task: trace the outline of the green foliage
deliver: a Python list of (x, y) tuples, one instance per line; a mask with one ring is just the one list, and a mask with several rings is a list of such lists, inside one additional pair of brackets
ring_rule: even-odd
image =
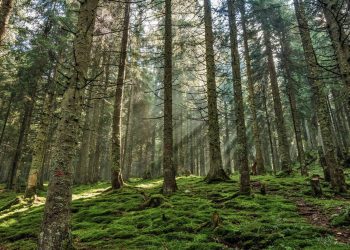
[(350, 226), (350, 207), (348, 207), (348, 208), (340, 212), (342, 213), (338, 214), (337, 214), (332, 217), (332, 225), (337, 226)]
[[(235, 198), (230, 198), (238, 189), (238, 176), (233, 176), (233, 180), (228, 182), (208, 185), (199, 177), (181, 177), (177, 179), (179, 191), (169, 198), (158, 195), (162, 184), (162, 180), (151, 180), (147, 181), (133, 180), (121, 190), (115, 191), (108, 191), (109, 184), (103, 183), (75, 187), (72, 206), (72, 231), (75, 247), (79, 249), (221, 249), (225, 248), (256, 249), (349, 249), (349, 246), (336, 242), (330, 231), (311, 225), (300, 215), (292, 198), (301, 197), (325, 210), (330, 212), (337, 206), (348, 204), (348, 201), (329, 197), (320, 200), (304, 194), (309, 188), (307, 178), (297, 176), (289, 178), (266, 176), (252, 177), (253, 192), (251, 196), (239, 196)], [(36, 207), (22, 206), (17, 212), (14, 208), (8, 215), (6, 210), (1, 216), (0, 223), (0, 240), (7, 249), (35, 249), (43, 211), (43, 205)], [(165, 200), (160, 207), (139, 210), (139, 206), (144, 202), (142, 191), (149, 197), (159, 197)], [(220, 217), (220, 224), (215, 229), (211, 225), (211, 216), (216, 211)], [(267, 187), (267, 195), (261, 195), (256, 183), (265, 183)], [(333, 218), (333, 225), (345, 225), (337, 222), (344, 218), (345, 212)], [(16, 196), (12, 193), (1, 193), (2, 200), (9, 200)]]

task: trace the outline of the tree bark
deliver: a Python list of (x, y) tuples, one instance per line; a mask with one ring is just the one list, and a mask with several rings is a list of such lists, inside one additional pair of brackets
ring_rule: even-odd
[(124, 183), (123, 182), (121, 167), (121, 118), (122, 102), (124, 85), (125, 69), (127, 52), (128, 36), (129, 32), (130, 14), (130, 2), (127, 2), (125, 6), (124, 14), (123, 31), (121, 44), (120, 57), (118, 71), (117, 81), (115, 94), (114, 109), (113, 117), (112, 136), (112, 147), (111, 151), (112, 161), (111, 177), (112, 189), (118, 189), (122, 187)]
[(294, 130), (297, 148), (298, 154), (299, 164), (300, 162), (301, 175), (308, 176), (308, 171), (306, 166), (304, 148), (302, 140), (301, 123), (300, 115), (299, 115), (296, 98), (296, 93), (291, 71), (290, 64), (291, 64), (290, 59), (291, 50), (288, 38), (283, 26), (280, 39), (282, 51), (282, 56), (281, 60), (282, 60), (286, 78), (287, 85), (286, 90), (287, 88), (287, 93), (289, 100), (291, 111)]
[(233, 0), (227, 0), (228, 8), (228, 12), (230, 31), (231, 62), (231, 64), (233, 75), (233, 84), (234, 96), (235, 108), (236, 120), (237, 142), (237, 151), (239, 159), (240, 171), (240, 192), (244, 194), (250, 194), (250, 177), (248, 160), (247, 138), (246, 133), (245, 120), (243, 99), (241, 77), (240, 61), (239, 56), (237, 36), (236, 15), (236, 2)]
[(9, 19), (12, 11), (13, 5), (13, 0), (2, 0), (0, 10), (0, 44), (1, 46), (5, 35)]
[(247, 30), (245, 8), (244, 1), (240, 1), (241, 22), (243, 33), (244, 56), (246, 67), (247, 80), (248, 84), (248, 89), (249, 97), (248, 99), (252, 117), (253, 135), (254, 139), (254, 143), (256, 154), (257, 174), (261, 174), (265, 173), (264, 161), (262, 152), (261, 147), (261, 140), (260, 136), (261, 132), (258, 124), (257, 111), (255, 99), (254, 83), (253, 80), (252, 75), (251, 58), (249, 53), (248, 36), (248, 32)]
[(172, 1), (170, 0), (165, 0), (165, 23), (164, 46), (164, 113), (163, 148), (163, 171), (164, 179), (162, 191), (165, 194), (172, 194), (177, 190), (177, 186), (175, 177), (176, 173), (173, 160), (173, 126), (172, 121), (173, 117), (172, 108), (172, 5), (171, 7)]
[(275, 114), (275, 120), (277, 129), (279, 150), (280, 150), (281, 164), (281, 170), (286, 173), (290, 175), (291, 169), (291, 162), (289, 150), (289, 145), (286, 130), (281, 100), (277, 78), (276, 70), (274, 61), (271, 41), (270, 39), (271, 35), (265, 23), (263, 21), (263, 36), (264, 42), (266, 49), (268, 67), (272, 92), (274, 110)]
[(210, 168), (208, 173), (205, 179), (208, 183), (215, 181), (224, 181), (229, 179), (229, 178), (223, 168), (220, 146), (220, 133), (218, 117), (217, 102), (217, 97), (215, 75), (215, 70), (214, 49), (213, 47), (214, 43), (214, 39), (212, 27), (212, 22), (211, 5), (210, 0), (204, 0), (204, 13), (205, 35), (206, 66), (207, 88), (208, 119), (208, 132), (209, 150)]
[(86, 0), (80, 2), (80, 9), (78, 15), (77, 30), (76, 30), (73, 49), (74, 57), (74, 64), (71, 77), (61, 103), (61, 117), (58, 125), (55, 150), (53, 156), (53, 165), (45, 206), (43, 220), (40, 235), (39, 233), (38, 249), (43, 250), (50, 249), (54, 250), (67, 249), (71, 248), (72, 243), (70, 231), (70, 208), (72, 197), (72, 192), (73, 172), (72, 161), (75, 155), (75, 151), (78, 140), (77, 134), (79, 127), (80, 116), (82, 109), (82, 92), (81, 88), (86, 85), (87, 73), (90, 61), (90, 55), (92, 44), (92, 39), (97, 6), (99, 0)]

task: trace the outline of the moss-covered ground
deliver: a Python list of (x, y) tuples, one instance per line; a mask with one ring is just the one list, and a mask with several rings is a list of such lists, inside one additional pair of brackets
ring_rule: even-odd
[[(229, 182), (213, 184), (206, 184), (201, 177), (177, 177), (179, 191), (171, 197), (161, 197), (164, 201), (159, 207), (140, 209), (140, 205), (145, 201), (142, 191), (148, 196), (160, 197), (161, 179), (147, 181), (139, 180), (132, 180), (121, 191), (104, 191), (109, 188), (109, 183), (99, 183), (94, 185), (74, 187), (72, 211), (72, 232), (75, 248), (80, 249), (242, 249), (350, 249), (350, 244), (339, 242), (330, 228), (316, 225), (299, 213), (296, 201), (301, 199), (316, 207), (335, 222), (332, 226), (349, 227), (346, 223), (336, 223), (350, 208), (350, 199), (334, 196), (326, 183), (322, 182), (324, 194), (323, 198), (312, 198), (308, 179), (297, 175), (288, 178), (282, 177), (267, 176), (252, 177), (253, 194), (249, 197), (241, 196), (230, 198), (238, 190), (239, 178), (235, 174)], [(0, 249), (36, 249), (36, 239), (40, 228), (45, 192), (41, 192), (36, 200), (31, 204), (22, 202), (0, 213)], [(0, 191), (0, 207), (16, 197), (16, 193)], [(214, 229), (210, 219), (215, 212), (220, 216), (220, 222)], [(266, 185), (267, 195), (260, 194), (261, 183)]]

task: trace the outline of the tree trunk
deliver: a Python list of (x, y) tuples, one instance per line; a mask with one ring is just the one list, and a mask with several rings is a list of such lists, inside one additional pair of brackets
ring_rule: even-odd
[(250, 177), (248, 161), (248, 157), (247, 140), (245, 122), (244, 107), (242, 90), (241, 75), (240, 63), (237, 38), (236, 13), (236, 8), (234, 0), (228, 0), (228, 11), (230, 31), (231, 60), (231, 64), (233, 75), (234, 103), (235, 102), (236, 125), (237, 137), (237, 151), (239, 159), (240, 173), (240, 192), (244, 194), (250, 194)]
[(87, 184), (89, 175), (88, 170), (88, 157), (89, 153), (90, 137), (91, 133), (89, 132), (92, 118), (91, 110), (92, 90), (93, 85), (89, 85), (91, 86), (88, 86), (87, 95), (85, 105), (86, 106), (85, 111), (85, 117), (82, 136), (81, 141), (81, 145), (79, 151), (79, 159), (76, 167), (75, 174), (74, 182), (77, 184)]
[(301, 125), (301, 121), (297, 105), (295, 89), (294, 83), (292, 78), (292, 74), (290, 66), (291, 65), (290, 58), (291, 50), (288, 38), (283, 26), (280, 39), (282, 51), (282, 58), (281, 58), (283, 65), (285, 73), (287, 85), (287, 93), (289, 100), (291, 111), (294, 130), (297, 148), (298, 154), (299, 164), (300, 162), (301, 175), (308, 176), (308, 171), (306, 166), (304, 149), (302, 139)]
[[(130, 87), (129, 97), (127, 105), (127, 110), (126, 125), (125, 131), (124, 140), (122, 159), (122, 168), (126, 171), (125, 166), (126, 157), (128, 149), (129, 142), (130, 124), (130, 119), (132, 111), (133, 97), (133, 86)], [(128, 177), (125, 171), (124, 175), (124, 177), (126, 180), (130, 177), (129, 176)]]
[(121, 44), (120, 57), (118, 71), (117, 82), (116, 86), (114, 108), (113, 118), (112, 137), (112, 147), (111, 154), (112, 162), (111, 177), (112, 189), (118, 189), (122, 187), (124, 183), (123, 182), (121, 167), (121, 119), (122, 103), (124, 83), (127, 49), (129, 29), (130, 17), (130, 2), (127, 2), (125, 6), (124, 14), (123, 31)]
[(226, 172), (232, 172), (231, 169), (231, 163), (230, 154), (231, 150), (230, 145), (230, 138), (229, 131), (230, 129), (229, 124), (228, 111), (227, 107), (227, 103), (225, 100), (224, 105), (224, 114), (225, 132), (225, 137), (223, 150), (224, 150), (225, 169)]
[(53, 78), (48, 80), (46, 92), (48, 92), (44, 99), (41, 118), (38, 128), (37, 134), (34, 143), (33, 147), (32, 160), (29, 173), (25, 194), (25, 198), (30, 198), (35, 195), (39, 179), (42, 169), (44, 163), (45, 153), (48, 145), (47, 141), (49, 140), (48, 137), (50, 133), (50, 127), (53, 116), (54, 91), (54, 87), (56, 80), (58, 63), (54, 69)]
[(266, 49), (268, 63), (268, 67), (272, 92), (273, 102), (275, 114), (275, 120), (277, 129), (279, 150), (280, 150), (281, 164), (281, 170), (286, 173), (290, 175), (291, 169), (291, 161), (289, 151), (289, 145), (286, 130), (281, 100), (278, 84), (276, 71), (275, 64), (273, 56), (271, 40), (270, 39), (271, 35), (266, 25), (263, 21), (263, 34), (264, 42)]
[(204, 0), (204, 12), (205, 34), (206, 67), (207, 87), (207, 94), (208, 116), (208, 132), (209, 150), (210, 168), (208, 173), (205, 179), (207, 182), (220, 181), (228, 180), (229, 178), (223, 168), (220, 146), (220, 133), (218, 117), (217, 102), (217, 97), (215, 75), (214, 44), (214, 40), (212, 26), (212, 22), (211, 5), (210, 0)]
[[(101, 154), (103, 142), (104, 128), (104, 121), (106, 102), (105, 100), (102, 96), (98, 101), (99, 102), (98, 106), (99, 110), (98, 122), (96, 131), (97, 135), (95, 147), (93, 150), (93, 158), (91, 163), (94, 174), (93, 175), (94, 177), (93, 181), (96, 182), (99, 180), (101, 172)], [(108, 84), (109, 84), (110, 70), (110, 55), (104, 55), (102, 61), (102, 65), (104, 68), (104, 84), (101, 92), (102, 94), (106, 93)]]
[(308, 77), (312, 87), (314, 97), (317, 101), (317, 116), (321, 132), (325, 155), (326, 163), (330, 170), (331, 182), (333, 188), (338, 192), (342, 192), (346, 191), (346, 185), (343, 171), (337, 160), (336, 153), (336, 147), (333, 141), (331, 129), (331, 121), (328, 113), (327, 102), (327, 98), (323, 90), (323, 84), (319, 78), (318, 80), (318, 68), (314, 50), (313, 47), (310, 33), (305, 13), (303, 2), (299, 0), (294, 0), (294, 4), (304, 51), (304, 55), (307, 63)]
[(172, 194), (177, 190), (177, 186), (175, 176), (176, 175), (173, 160), (173, 126), (172, 121), (173, 117), (172, 108), (172, 5), (172, 0), (165, 0), (165, 23), (164, 46), (164, 113), (163, 148), (163, 171), (164, 179), (163, 186), (162, 190), (164, 194)]
[(87, 72), (89, 66), (93, 32), (98, 0), (89, 0), (87, 1), (80, 1), (80, 8), (78, 16), (77, 28), (74, 41), (74, 64), (72, 72), (73, 74), (64, 93), (61, 105), (61, 117), (58, 125), (55, 150), (53, 156), (53, 165), (45, 206), (41, 231), (39, 235), (38, 248), (40, 250), (50, 249), (55, 250), (71, 248), (72, 242), (70, 232), (70, 208), (72, 197), (72, 192), (73, 172), (72, 161), (75, 155), (75, 151), (78, 140), (77, 134), (78, 134), (80, 116), (82, 109), (82, 94), (81, 88), (86, 84)]
[(3, 140), (5, 132), (5, 130), (7, 125), (8, 119), (10, 115), (12, 104), (15, 94), (12, 91), (9, 99), (7, 108), (2, 128), (0, 138), (0, 147), (2, 144)]
[(274, 142), (273, 138), (271, 125), (270, 118), (267, 105), (267, 93), (266, 89), (267, 81), (267, 80), (265, 76), (266, 82), (266, 83), (262, 83), (262, 90), (263, 104), (265, 111), (265, 117), (267, 125), (268, 135), (271, 152), (271, 160), (273, 172), (276, 174), (277, 169), (279, 168), (279, 161), (276, 150), (275, 151), (276, 147), (274, 147)]
[(261, 132), (258, 124), (257, 111), (255, 100), (254, 82), (252, 77), (251, 58), (249, 52), (248, 37), (248, 33), (246, 25), (246, 18), (244, 1), (240, 1), (241, 22), (243, 33), (244, 56), (246, 67), (247, 80), (248, 84), (248, 89), (249, 97), (248, 99), (252, 117), (253, 135), (256, 154), (257, 174), (261, 174), (265, 173), (264, 161), (261, 148), (261, 140), (260, 136)]
[(0, 44), (1, 46), (5, 35), (9, 19), (12, 11), (13, 5), (13, 0), (2, 0), (0, 10)]
[(16, 148), (14, 157), (12, 161), (10, 171), (8, 172), (7, 185), (7, 189), (13, 189), (15, 184), (18, 182), (18, 178), (20, 174), (19, 167), (23, 151), (23, 148), (25, 144), (26, 140), (26, 136), (28, 132), (28, 130), (30, 126), (35, 99), (34, 94), (36, 92), (36, 88), (34, 85), (33, 88), (31, 96), (25, 105), (24, 110), (22, 121), (20, 127), (19, 135)]

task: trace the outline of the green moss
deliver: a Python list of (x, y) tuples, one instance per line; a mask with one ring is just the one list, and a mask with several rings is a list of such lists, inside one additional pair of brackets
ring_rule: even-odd
[[(335, 198), (330, 189), (324, 188), (326, 196), (320, 200), (304, 194), (310, 189), (308, 179), (297, 175), (290, 177), (282, 177), (276, 178), (269, 175), (252, 177), (253, 184), (259, 182), (267, 185), (267, 195), (261, 195), (258, 186), (253, 185), (253, 194), (247, 197), (241, 196), (229, 198), (239, 190), (239, 176), (233, 174), (232, 181), (207, 185), (201, 177), (181, 177), (177, 179), (179, 189), (173, 196), (165, 197), (159, 194), (162, 180), (146, 180), (133, 179), (121, 190), (104, 192), (109, 186), (108, 182), (74, 187), (74, 195), (72, 205), (72, 231), (75, 247), (79, 249), (209, 249), (237, 248), (246, 249), (350, 249), (349, 245), (337, 243), (329, 231), (310, 225), (307, 220), (299, 215), (294, 199), (302, 198), (307, 202), (316, 205), (327, 213), (334, 214), (334, 209), (338, 207), (347, 207), (350, 201)], [(35, 249), (44, 206), (30, 207), (23, 205), (19, 207), (14, 207), (9, 214), (7, 210), (0, 219), (0, 241), (6, 249)], [(159, 207), (139, 209), (144, 200), (141, 190), (145, 192), (150, 197), (158, 197), (164, 200)], [(218, 227), (214, 229), (211, 223), (211, 216), (216, 211), (220, 217), (220, 222)], [(4, 193), (0, 194), (2, 204), (16, 197), (15, 193)]]
[(333, 226), (350, 226), (350, 208), (348, 208), (344, 210), (339, 214), (336, 214), (332, 216), (332, 218), (331, 222)]

